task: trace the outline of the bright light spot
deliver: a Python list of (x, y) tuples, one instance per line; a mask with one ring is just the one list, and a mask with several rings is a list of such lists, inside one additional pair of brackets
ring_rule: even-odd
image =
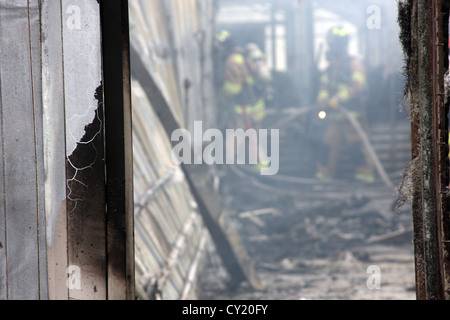
[(321, 119), (325, 119), (327, 115), (328, 114), (324, 111), (320, 111), (318, 115), (319, 118)]

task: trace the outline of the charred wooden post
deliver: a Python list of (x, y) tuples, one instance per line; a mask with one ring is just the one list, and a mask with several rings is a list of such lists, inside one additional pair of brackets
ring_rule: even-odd
[(105, 105), (105, 127), (106, 191), (107, 211), (106, 232), (108, 264), (108, 299), (134, 299), (135, 292), (134, 275), (134, 230), (133, 169), (131, 87), (129, 40), (129, 17), (127, 0), (104, 0), (100, 2), (101, 8), (104, 101)]
[(434, 103), (433, 80), (434, 72), (430, 72), (434, 67), (433, 55), (434, 40), (432, 37), (433, 24), (432, 15), (432, 7), (435, 1), (428, 1), (418, 1), (418, 18), (417, 22), (418, 52), (418, 62), (419, 66), (418, 73), (418, 96), (420, 125), (419, 129), (420, 139), (420, 157), (422, 165), (422, 208), (424, 239), (425, 279), (426, 299), (438, 299), (442, 298), (442, 294), (440, 286), (440, 271), (437, 226), (438, 203), (435, 196), (436, 184), (436, 159), (437, 155), (434, 146), (434, 140), (436, 137), (434, 133)]
[(449, 299), (448, 262), (448, 206), (447, 202), (448, 168), (447, 158), (448, 150), (448, 123), (447, 118), (448, 108), (445, 104), (444, 75), (448, 66), (447, 55), (448, 9), (442, 0), (409, 0), (400, 3), (399, 22), (402, 30), (400, 35), (406, 59), (405, 69), (407, 78), (406, 93), (410, 101), (410, 110), (412, 127), (412, 155), (414, 167), (412, 171), (412, 186), (413, 200), (412, 205), (414, 225), (414, 241), (416, 264), (416, 280), (417, 298), (422, 299)]
[(435, 153), (434, 159), (433, 182), (436, 201), (437, 231), (439, 243), (437, 247), (439, 256), (438, 262), (441, 270), (442, 294), (442, 298), (446, 299), (450, 299), (450, 265), (449, 254), (450, 234), (448, 229), (449, 225), (447, 187), (449, 182), (448, 169), (448, 106), (445, 101), (445, 74), (448, 69), (448, 1), (438, 0), (434, 0), (432, 6), (432, 62), (433, 118), (433, 149)]
[(418, 84), (418, 75), (417, 30), (417, 1), (410, 0), (399, 2), (399, 14), (398, 19), (401, 30), (400, 36), (405, 58), (405, 65), (404, 70), (406, 81), (404, 96), (408, 100), (411, 125), (411, 153), (412, 161), (409, 169), (406, 173), (406, 179), (412, 179), (411, 189), (412, 197), (412, 210), (414, 230), (414, 242), (416, 282), (416, 289), (417, 297), (420, 301), (426, 299), (425, 292), (425, 265), (423, 239), (424, 235), (423, 230), (422, 201), (422, 195), (421, 180), (422, 174), (420, 154), (420, 142), (419, 129), (420, 123), (419, 110), (419, 105), (417, 100)]

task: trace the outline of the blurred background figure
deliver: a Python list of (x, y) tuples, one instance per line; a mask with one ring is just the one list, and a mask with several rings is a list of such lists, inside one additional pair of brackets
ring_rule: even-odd
[[(217, 71), (216, 86), (219, 97), (219, 123), (222, 130), (229, 129), (257, 129), (261, 127), (261, 123), (266, 115), (266, 108), (265, 103), (269, 85), (271, 80), (271, 73), (265, 62), (265, 58), (264, 54), (256, 44), (252, 43), (247, 44), (244, 48), (235, 45), (235, 44), (229, 31), (222, 31), (216, 36), (217, 42), (216, 59)], [(243, 148), (246, 146), (235, 146), (233, 141), (226, 141), (230, 143), (227, 148)], [(257, 152), (259, 146), (250, 146), (249, 152)], [(256, 168), (260, 168), (263, 165), (257, 165)]]
[(273, 85), (273, 81), (272, 72), (268, 65), (266, 61), (266, 56), (260, 48), (256, 43), (248, 43), (246, 46), (246, 50), (247, 62), (252, 75), (255, 81), (254, 89), (258, 98), (264, 100), (265, 105), (272, 104), (272, 100), (274, 99)]
[[(246, 50), (240, 46), (236, 46), (229, 31), (222, 31), (217, 35), (216, 56), (216, 86), (219, 97), (219, 121), (222, 128), (251, 128), (258, 124), (264, 117), (265, 106), (263, 101), (259, 97), (259, 91), (256, 84), (261, 82), (258, 73), (260, 62), (255, 58), (259, 55), (263, 56), (262, 52), (257, 54), (253, 51)], [(249, 53), (255, 55), (250, 60)]]
[(352, 116), (362, 123), (366, 122), (366, 112), (363, 100), (366, 86), (366, 77), (363, 64), (357, 59), (350, 56), (348, 52), (348, 47), (350, 35), (348, 30), (340, 26), (331, 28), (327, 36), (328, 47), (327, 58), (329, 65), (320, 78), (320, 85), (317, 99), (317, 103), (320, 108), (319, 118), (326, 123), (322, 144), (319, 154), (316, 177), (320, 179), (335, 178), (343, 151), (348, 153), (348, 148), (362, 156), (353, 159), (363, 159), (363, 163), (359, 165), (355, 164), (354, 178), (368, 182), (374, 182), (373, 166), (371, 158), (363, 145), (360, 137), (340, 108), (344, 108), (349, 111)]
[(233, 115), (231, 119), (233, 127), (247, 129), (257, 127), (265, 115), (265, 109), (264, 98), (260, 96), (262, 93), (258, 89), (257, 66), (256, 61), (250, 60), (245, 50), (240, 47), (234, 47), (226, 58), (224, 70), (222, 92), (224, 97), (229, 104), (228, 109)]

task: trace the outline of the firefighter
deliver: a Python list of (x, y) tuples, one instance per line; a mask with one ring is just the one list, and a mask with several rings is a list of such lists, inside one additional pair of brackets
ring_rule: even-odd
[(255, 80), (254, 90), (259, 98), (265, 99), (266, 103), (270, 103), (273, 99), (272, 74), (270, 69), (266, 62), (265, 55), (256, 43), (250, 43), (246, 45), (246, 51), (248, 66)]
[(264, 100), (258, 93), (256, 85), (257, 85), (256, 79), (249, 65), (245, 51), (241, 48), (235, 47), (226, 61), (225, 66), (224, 82), (222, 88), (225, 98), (231, 103), (230, 108), (233, 115), (232, 119), (234, 126), (247, 129), (257, 127), (265, 117), (265, 104)]
[[(219, 82), (221, 86), (220, 90), (221, 102), (219, 106), (223, 124), (228, 128), (243, 129), (258, 129), (261, 125), (262, 120), (265, 118), (265, 98), (258, 89), (259, 77), (257, 72), (258, 68), (251, 68), (261, 65), (261, 61), (256, 61), (256, 56), (253, 51), (249, 51), (243, 48), (235, 46), (229, 34), (226, 41), (230, 44), (226, 45), (228, 55), (225, 60), (222, 73), (223, 79)], [(266, 166), (265, 159), (259, 159), (256, 169)], [(258, 146), (250, 146), (249, 152), (256, 152), (259, 154), (265, 154), (257, 151)], [(231, 141), (227, 148), (242, 148), (245, 146), (235, 146)], [(251, 57), (248, 53), (253, 54)]]
[(216, 35), (215, 59), (216, 79), (216, 86), (218, 98), (220, 125), (225, 128), (230, 126), (244, 128), (256, 127), (265, 116), (265, 103), (259, 99), (259, 94), (256, 89), (257, 80), (252, 69), (252, 63), (248, 58), (247, 52), (243, 48), (236, 46), (229, 31), (223, 30)]
[(374, 182), (373, 165), (370, 155), (364, 147), (358, 134), (343, 113), (338, 111), (340, 107), (344, 107), (355, 118), (363, 124), (366, 120), (362, 98), (366, 84), (366, 77), (364, 68), (360, 60), (350, 57), (348, 49), (350, 34), (346, 28), (338, 26), (331, 29), (327, 36), (328, 47), (327, 58), (329, 65), (320, 78), (320, 85), (317, 99), (317, 103), (321, 109), (319, 115), (327, 124), (322, 142), (327, 152), (322, 154), (318, 162), (316, 177), (322, 179), (335, 178), (340, 160), (345, 146), (353, 146), (362, 156), (363, 164), (355, 168), (354, 178), (367, 182)]

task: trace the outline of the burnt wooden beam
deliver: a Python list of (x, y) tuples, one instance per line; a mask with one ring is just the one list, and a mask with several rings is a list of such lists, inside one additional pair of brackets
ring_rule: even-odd
[(437, 237), (437, 214), (436, 210), (437, 204), (437, 200), (435, 196), (435, 180), (434, 171), (436, 154), (433, 145), (433, 111), (432, 70), (433, 66), (432, 57), (432, 50), (433, 46), (432, 37), (432, 0), (418, 0), (418, 7), (417, 33), (418, 41), (418, 78), (419, 82), (418, 93), (420, 117), (420, 155), (422, 166), (422, 209), (424, 238), (423, 236), (425, 267), (425, 280), (426, 298), (430, 300), (441, 298), (441, 293), (439, 289), (440, 278), (439, 266), (438, 262), (439, 258), (437, 247), (438, 242)]
[(404, 73), (406, 80), (404, 92), (404, 97), (408, 99), (411, 128), (411, 155), (412, 161), (405, 173), (412, 178), (412, 184), (411, 188), (412, 198), (413, 237), (415, 266), (416, 296), (418, 300), (426, 300), (426, 285), (424, 243), (424, 224), (422, 212), (422, 162), (421, 155), (420, 116), (418, 98), (418, 90), (419, 86), (418, 73), (418, 31), (417, 27), (418, 15), (418, 2), (415, 0), (405, 0), (398, 3), (398, 21), (400, 28), (400, 32), (399, 37), (403, 48), (405, 64), (404, 69)]
[(449, 181), (448, 172), (448, 122), (447, 118), (448, 110), (445, 100), (444, 75), (448, 67), (448, 9), (442, 0), (411, 0), (402, 2), (400, 14), (405, 14), (410, 16), (398, 18), (403, 29), (401, 37), (403, 41), (404, 50), (407, 54), (407, 64), (406, 68), (408, 79), (407, 87), (410, 99), (412, 131), (411, 141), (412, 149), (412, 157), (417, 167), (413, 177), (413, 201), (412, 205), (414, 226), (414, 241), (415, 253), (417, 298), (430, 300), (449, 299), (449, 258), (448, 249), (449, 233), (448, 204), (447, 193)]
[(444, 79), (448, 66), (448, 30), (449, 6), (448, 1), (438, 0), (406, 0), (399, 3), (399, 22), (401, 29), (400, 37), (405, 55), (405, 68), (407, 80), (405, 94), (409, 98), (411, 122), (412, 169), (412, 210), (414, 226), (414, 240), (417, 298), (423, 300), (450, 299), (449, 233), (448, 198), (449, 174), (448, 169), (448, 104)]
[(133, 176), (132, 123), (130, 69), (128, 0), (104, 0), (100, 2), (101, 12), (103, 72), (103, 82), (105, 111), (105, 149), (107, 217), (106, 228), (107, 255), (108, 261), (107, 269), (108, 277), (108, 299), (134, 299), (134, 227)]
[(445, 73), (448, 68), (448, 7), (445, 9), (443, 0), (433, 0), (432, 5), (431, 21), (432, 31), (432, 73), (433, 107), (432, 115), (433, 117), (433, 139), (434, 159), (433, 182), (435, 193), (437, 223), (436, 221), (439, 261), (438, 259), (440, 278), (440, 293), (442, 299), (450, 299), (450, 264), (449, 249), (450, 233), (448, 229), (449, 225), (447, 190), (449, 180), (448, 173), (448, 108), (445, 101)]

